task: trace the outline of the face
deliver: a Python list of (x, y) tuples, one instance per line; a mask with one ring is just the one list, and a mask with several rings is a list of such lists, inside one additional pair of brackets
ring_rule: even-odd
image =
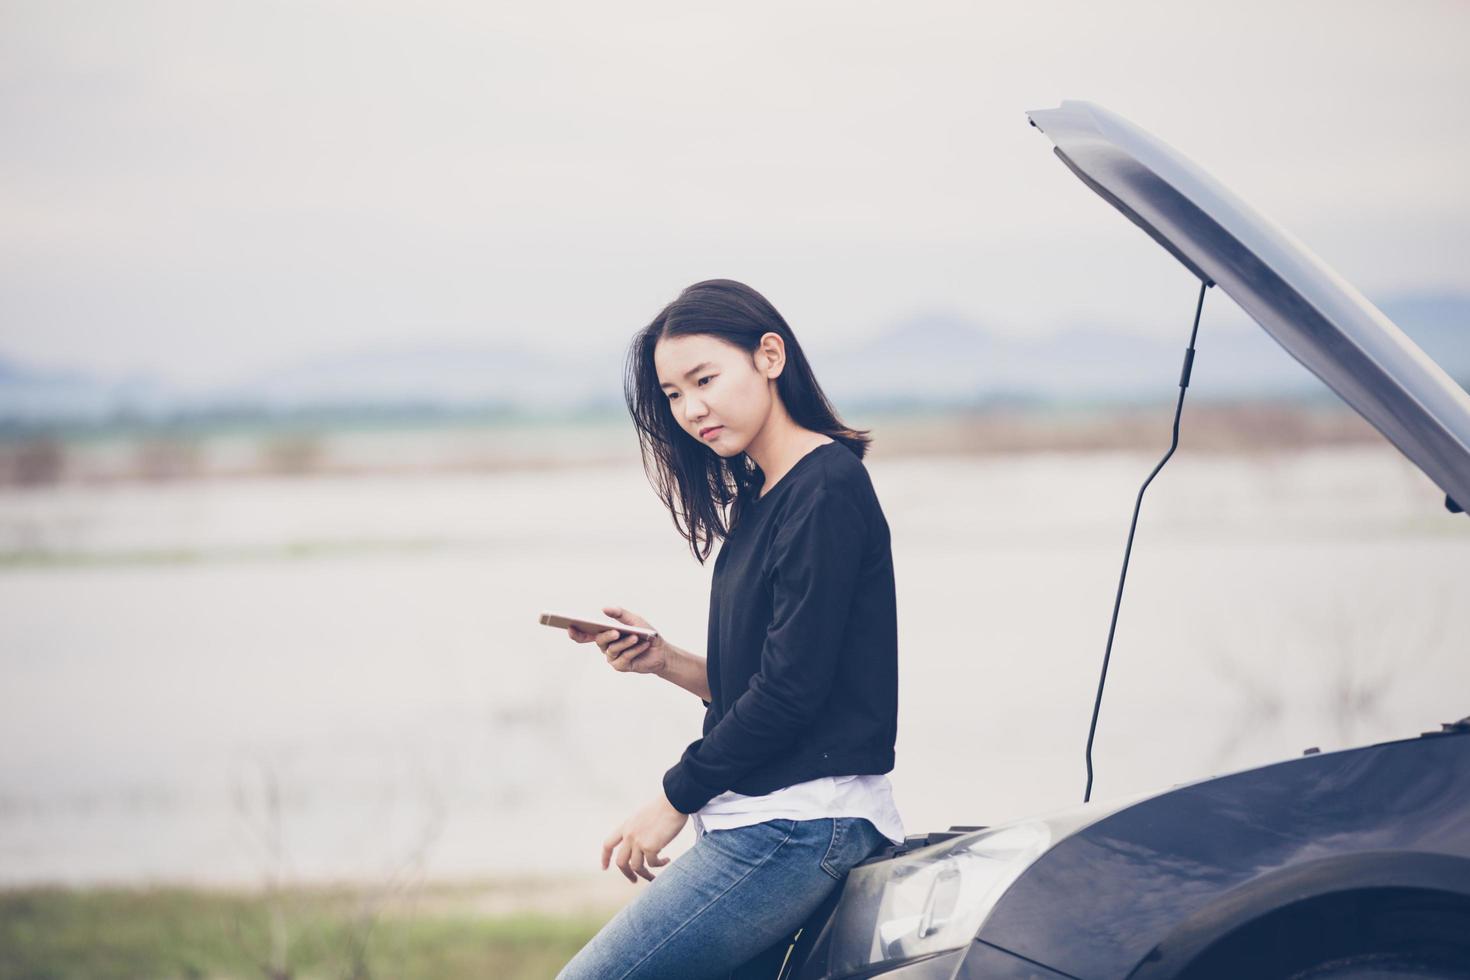
[(762, 337), (760, 348), (751, 353), (710, 335), (687, 335), (660, 339), (655, 346), (653, 359), (658, 378), (674, 419), (692, 438), (726, 458), (742, 453), (766, 423), (775, 397), (773, 382), (784, 366), (784, 346), (779, 336), (769, 332)]

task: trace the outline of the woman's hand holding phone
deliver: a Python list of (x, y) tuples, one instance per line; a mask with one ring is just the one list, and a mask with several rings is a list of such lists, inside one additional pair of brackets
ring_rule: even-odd
[[(579, 643), (595, 642), (602, 651), (613, 669), (621, 672), (662, 673), (668, 665), (668, 651), (661, 636), (649, 639), (633, 634), (624, 634), (611, 629), (595, 634), (586, 633), (573, 626), (567, 626), (569, 637)], [(603, 613), (624, 624), (652, 629), (652, 624), (643, 618), (620, 607), (608, 606), (602, 608)]]

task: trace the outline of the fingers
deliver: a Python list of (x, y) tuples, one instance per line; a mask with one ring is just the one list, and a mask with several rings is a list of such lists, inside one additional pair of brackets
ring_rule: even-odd
[(624, 634), (617, 630), (610, 629), (596, 634), (585, 633), (574, 626), (568, 625), (567, 631), (570, 638), (579, 643), (595, 642), (616, 670), (626, 670), (633, 661), (650, 647), (652, 641), (636, 634)]
[(652, 881), (654, 876), (648, 870), (646, 864), (646, 856), (641, 846), (634, 842), (630, 852), (630, 864), (633, 871), (645, 880)]
[(602, 647), (615, 640), (626, 635), (621, 630), (611, 629), (596, 633), (585, 632), (574, 625), (569, 624), (566, 628), (570, 638), (577, 642), (582, 643), (595, 641)]
[(607, 838), (603, 842), (601, 856), (601, 865), (603, 870), (607, 870), (609, 866), (609, 861), (612, 850), (622, 838), (622, 834), (621, 829), (615, 831)]
[(637, 877), (630, 868), (630, 856), (632, 848), (632, 839), (626, 839), (618, 848), (614, 862), (626, 878), (632, 883), (636, 884)]
[[(656, 878), (649, 870), (649, 866), (660, 867), (669, 863), (670, 859), (666, 857), (660, 857), (657, 851), (647, 852), (630, 837), (625, 837), (622, 828), (619, 828), (602, 841), (601, 862), (602, 870), (608, 870), (610, 858), (624, 876), (632, 883), (636, 884), (639, 876), (651, 882)], [(616, 847), (616, 856), (612, 856)]]
[(607, 606), (603, 608), (604, 613), (622, 623), (633, 626), (646, 627), (650, 625), (646, 620), (623, 607), (615, 606)]
[(635, 634), (621, 635), (615, 642), (608, 643), (604, 648), (604, 652), (611, 657), (615, 657), (625, 652), (645, 639)]
[(639, 641), (623, 648), (619, 654), (613, 655), (609, 650), (609, 663), (615, 670), (626, 671), (638, 657), (648, 649), (649, 645), (648, 641), (641, 638), (634, 638)]

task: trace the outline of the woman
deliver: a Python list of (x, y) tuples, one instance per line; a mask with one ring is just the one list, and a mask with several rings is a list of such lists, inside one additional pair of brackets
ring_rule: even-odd
[[(903, 830), (886, 773), (893, 769), (897, 711), (896, 606), (889, 529), (861, 459), (870, 439), (837, 419), (786, 321), (760, 293), (736, 281), (710, 280), (688, 287), (633, 339), (624, 388), (649, 475), (698, 561), (707, 560), (714, 538), (724, 539), (713, 572), (706, 660), (659, 637), (651, 641), (609, 630), (593, 636), (569, 627), (572, 640), (597, 643), (615, 670), (656, 674), (700, 697), (707, 709), (702, 735), (663, 776), (663, 791), (602, 841), (602, 868), (612, 861), (635, 885), (640, 876), (653, 884), (609, 922), (564, 968), (562, 978), (720, 977), (792, 935), (855, 865), (889, 842), (902, 843)], [(670, 863), (659, 855), (693, 815), (695, 845), (657, 877), (650, 870)], [(623, 624), (649, 626), (645, 619), (618, 606), (603, 611)]]

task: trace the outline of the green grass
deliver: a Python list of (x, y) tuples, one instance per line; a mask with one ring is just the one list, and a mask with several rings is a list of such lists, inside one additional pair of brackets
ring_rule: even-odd
[[(364, 980), (368, 978), (550, 978), (601, 926), (608, 916), (558, 918), (528, 913), (489, 919), (458, 910), (416, 914), (400, 909), (368, 917), (359, 914), (357, 897), (344, 891), (293, 891), (275, 897), (178, 889), (123, 890), (42, 888), (0, 893), (0, 978), (36, 980), (111, 980), (125, 978), (269, 978)], [(279, 955), (278, 938), (284, 937), (284, 956)]]

